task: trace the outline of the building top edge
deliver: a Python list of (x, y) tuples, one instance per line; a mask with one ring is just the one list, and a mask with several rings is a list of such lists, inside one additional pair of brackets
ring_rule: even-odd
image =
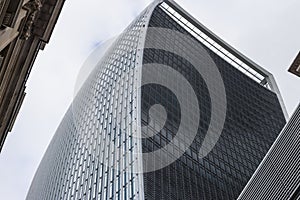
[(242, 61), (254, 70), (259, 73), (265, 77), (270, 77), (268, 76), (273, 75), (268, 71), (253, 61), (237, 50), (219, 37), (210, 30), (196, 19), (173, 0), (163, 0), (163, 1), (175, 10), (189, 21), (189, 22), (202, 31), (206, 34), (217, 43), (236, 57)]

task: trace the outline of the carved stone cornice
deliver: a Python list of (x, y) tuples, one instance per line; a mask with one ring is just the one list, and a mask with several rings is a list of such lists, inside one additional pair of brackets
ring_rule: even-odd
[(41, 10), (42, 4), (40, 0), (30, 0), (30, 1), (26, 3), (23, 7), (23, 9), (27, 10), (27, 12), (26, 21), (20, 36), (21, 39), (27, 40), (31, 36), (34, 22), (36, 18), (39, 11)]

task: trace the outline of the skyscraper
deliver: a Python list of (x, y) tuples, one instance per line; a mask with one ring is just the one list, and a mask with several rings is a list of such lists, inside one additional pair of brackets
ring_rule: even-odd
[(227, 44), (197, 21), (173, 1), (155, 1), (142, 12), (107, 49), (79, 91), (56, 132), (38, 169), (28, 193), (27, 199), (232, 199), (237, 198), (284, 125), (286, 114), (279, 91), (272, 75)]

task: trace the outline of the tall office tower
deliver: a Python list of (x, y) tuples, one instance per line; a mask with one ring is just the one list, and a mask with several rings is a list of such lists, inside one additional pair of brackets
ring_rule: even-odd
[(248, 183), (239, 197), (242, 200), (272, 199), (293, 200), (300, 200), (300, 104), (291, 118), (276, 140)]
[(244, 187), (285, 124), (285, 111), (278, 89), (272, 75), (232, 48), (197, 21), (173, 1), (155, 1), (140, 14), (119, 37), (114, 40), (101, 57), (77, 94), (50, 144), (38, 169), (26, 199), (195, 199), (236, 199)]

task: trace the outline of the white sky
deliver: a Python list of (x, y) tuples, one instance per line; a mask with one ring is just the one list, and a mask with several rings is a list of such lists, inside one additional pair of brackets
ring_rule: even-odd
[[(67, 0), (52, 37), (45, 50), (40, 52), (38, 56), (27, 84), (27, 95), (24, 102), (12, 132), (9, 135), (0, 156), (0, 199), (15, 200), (25, 199), (26, 195), (35, 172), (42, 157), (65, 112), (72, 101), (75, 82), (79, 69), (89, 54), (98, 43), (119, 33), (152, 1), (148, 0)], [(177, 0), (178, 3), (202, 23), (227, 42), (253, 60), (274, 74), (284, 99), (289, 115), (294, 110), (300, 99), (299, 89), (300, 79), (286, 71), (300, 49), (299, 35), (300, 31), (300, 0), (229, 0), (225, 1), (189, 0)]]

